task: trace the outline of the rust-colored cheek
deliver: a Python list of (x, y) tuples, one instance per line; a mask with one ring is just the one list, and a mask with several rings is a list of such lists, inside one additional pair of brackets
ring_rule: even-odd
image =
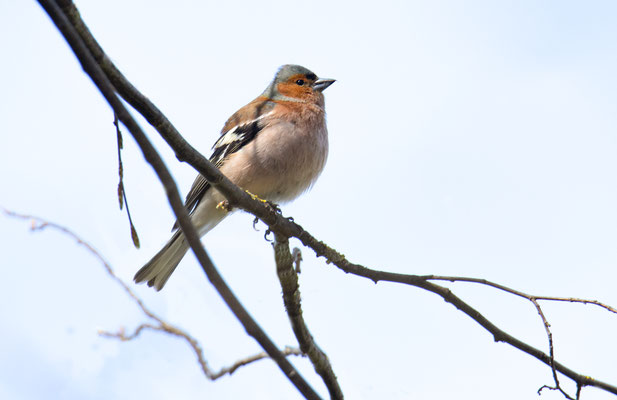
[(312, 97), (312, 92), (309, 86), (300, 86), (294, 83), (284, 82), (278, 84), (277, 87), (278, 90), (282, 95), (294, 98), (301, 99), (307, 99)]

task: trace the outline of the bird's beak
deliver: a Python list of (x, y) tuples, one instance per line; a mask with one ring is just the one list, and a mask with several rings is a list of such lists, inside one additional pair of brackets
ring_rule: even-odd
[(321, 92), (327, 88), (336, 81), (333, 79), (318, 79), (313, 85), (313, 90)]

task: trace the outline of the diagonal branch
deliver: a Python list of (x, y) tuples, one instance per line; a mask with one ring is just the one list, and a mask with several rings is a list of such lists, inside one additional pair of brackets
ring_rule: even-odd
[(329, 391), (331, 399), (343, 399), (344, 397), (327, 355), (323, 352), (315, 342), (304, 320), (300, 302), (300, 294), (298, 280), (298, 276), (293, 266), (294, 260), (289, 248), (289, 242), (287, 238), (279, 235), (275, 235), (275, 240), (273, 244), (275, 258), (277, 269), (277, 273), (282, 287), (284, 304), (294, 332), (303, 353), (308, 355), (317, 373), (321, 376)]
[(319, 399), (319, 396), (291, 364), (246, 310), (225, 282), (206, 252), (182, 202), (176, 185), (168, 169), (140, 127), (115, 94), (115, 89), (94, 59), (71, 24), (61, 10), (53, 0), (39, 0), (39, 2), (67, 41), (83, 67), (112, 108), (119, 119), (127, 128), (138, 144), (147, 162), (152, 166), (161, 182), (165, 188), (168, 200), (178, 220), (181, 229), (208, 278), (228, 306), (244, 327), (248, 334), (254, 338), (275, 361), (286, 376), (306, 398)]
[(555, 366), (555, 357), (553, 337), (548, 320), (545, 315), (539, 303), (539, 300), (564, 302), (574, 302), (595, 305), (617, 314), (617, 309), (596, 300), (591, 300), (575, 298), (571, 298), (531, 295), (485, 279), (472, 278), (468, 277), (445, 276), (427, 275), (423, 277), (428, 280), (434, 280), (454, 282), (476, 283), (488, 286), (529, 300), (534, 306), (542, 321), (547, 336), (549, 347), (550, 364), (555, 386), (544, 385), (539, 389), (538, 394), (544, 389), (559, 390), (568, 400), (575, 400), (561, 387)]

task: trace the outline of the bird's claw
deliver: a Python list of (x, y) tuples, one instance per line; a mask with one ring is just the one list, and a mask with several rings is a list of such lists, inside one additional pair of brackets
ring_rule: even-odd
[(274, 241), (271, 239), (267, 237), (273, 232), (269, 229), (269, 228), (265, 231), (264, 235), (264, 239), (267, 241), (272, 243)]

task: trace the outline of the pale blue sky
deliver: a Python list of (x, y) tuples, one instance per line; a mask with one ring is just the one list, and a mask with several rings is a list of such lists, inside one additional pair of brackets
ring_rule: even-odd
[[(365, 266), (399, 272), (481, 277), (536, 294), (593, 298), (617, 306), (617, 3), (610, 1), (485, 1), (279, 2), (91, 1), (76, 2), (88, 26), (125, 75), (164, 111), (184, 136), (207, 155), (227, 116), (263, 91), (280, 64), (297, 63), (338, 81), (326, 91), (331, 150), (327, 167), (313, 190), (282, 210), (318, 237)], [(211, 384), (204, 379), (187, 345), (175, 339), (147, 332), (136, 342), (120, 343), (96, 336), (97, 329), (131, 328), (144, 319), (91, 256), (57, 232), (29, 233), (27, 224), (0, 216), (3, 286), (0, 296), (0, 399), (210, 398), (295, 399), (298, 394), (271, 362), (261, 362)], [(117, 164), (112, 113), (37, 2), (0, 3), (1, 90), (0, 205), (21, 212), (39, 215), (72, 228), (98, 248), (126, 281), (166, 240), (173, 220), (162, 189), (131, 138), (125, 133), (125, 185), (143, 249), (132, 248), (125, 214), (116, 207)], [(305, 317), (316, 339), (329, 356), (348, 399), (535, 398), (537, 387), (552, 383), (549, 368), (506, 344), (498, 344), (479, 326), (439, 298), (415, 288), (372, 282), (343, 274), (305, 249), (301, 282)], [(237, 213), (203, 238), (208, 251), (237, 295), (280, 347), (295, 343), (283, 309), (270, 246), (251, 227), (251, 216)], [(193, 257), (188, 256), (160, 294), (141, 286), (136, 289), (157, 312), (198, 337), (212, 366), (218, 368), (258, 351), (204, 278)], [(554, 333), (557, 358), (574, 370), (617, 385), (617, 316), (577, 304), (544, 304)], [(502, 328), (537, 347), (547, 348), (543, 327), (532, 305), (485, 287), (458, 285), (453, 289)], [(185, 194), (196, 172), (180, 163), (153, 130), (144, 124)], [(307, 360), (292, 360), (320, 393), (328, 394)], [(615, 398), (598, 390), (584, 389), (584, 400)], [(544, 392), (542, 399), (559, 399), (560, 395)]]

